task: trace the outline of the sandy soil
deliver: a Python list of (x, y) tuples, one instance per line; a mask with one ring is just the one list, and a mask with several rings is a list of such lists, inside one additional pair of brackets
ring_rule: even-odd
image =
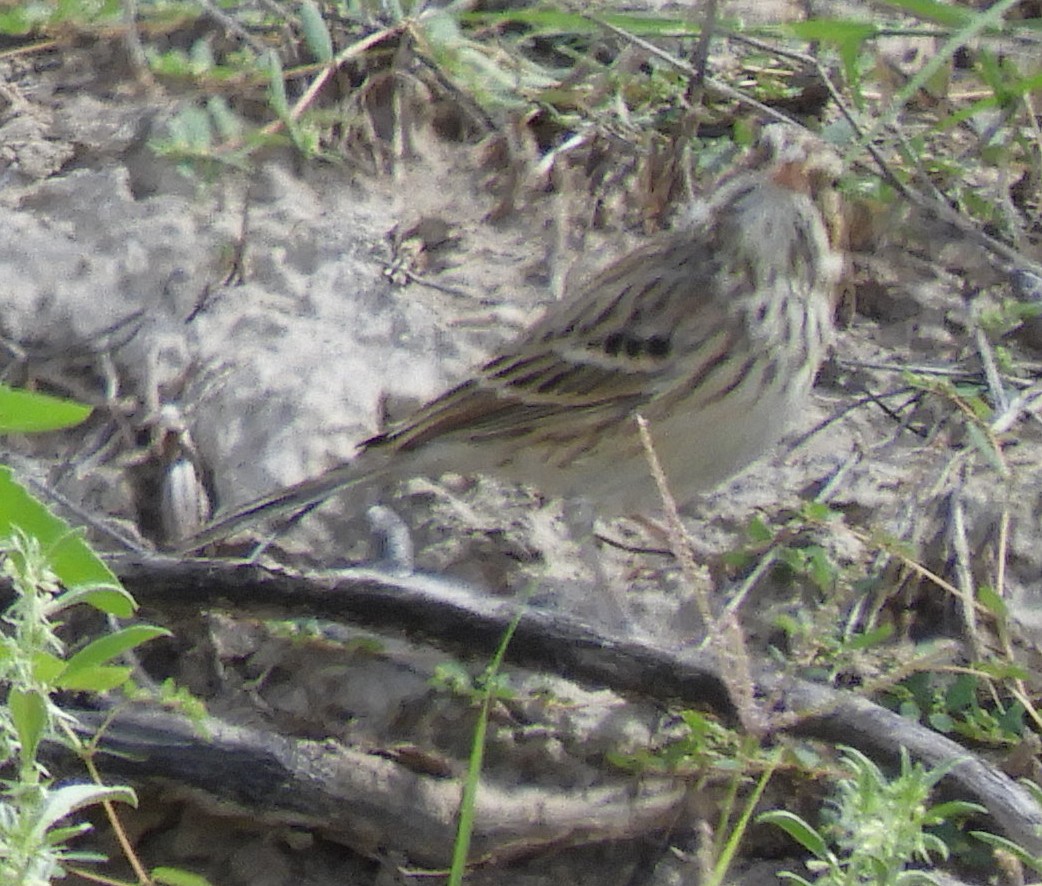
[[(487, 217), (498, 202), (481, 149), (417, 128), (412, 155), (381, 175), (345, 163), (301, 162), (288, 151), (261, 155), (252, 174), (223, 173), (212, 183), (186, 177), (148, 148), (183, 100), (136, 89), (103, 44), (4, 61), (0, 119), (0, 317), (5, 381), (71, 394), (98, 406), (94, 419), (75, 433), (2, 441), (2, 458), (95, 515), (158, 544), (157, 490), (171, 457), (158, 407), (174, 408), (204, 466), (216, 507), (228, 506), (321, 471), (403, 409), (448, 387), (552, 299), (569, 279), (603, 263), (640, 236), (621, 211), (591, 229), (582, 186), (522, 189), (513, 213), (493, 223)], [(1005, 293), (1000, 276), (954, 233), (940, 229), (910, 247), (897, 226), (858, 257), (855, 276), (860, 298), (806, 415), (793, 417), (793, 434), (761, 463), (690, 509), (690, 527), (703, 556), (735, 548), (754, 513), (777, 517), (832, 483), (831, 502), (849, 521), (819, 538), (839, 563), (878, 579), (876, 551), (865, 537), (882, 534), (910, 540), (938, 572), (952, 562), (951, 508), (962, 502), (970, 552), (988, 552), (1003, 507), (1012, 508), (1008, 590), (1028, 601), (1042, 567), (1036, 532), (1039, 495), (1037, 427), (1018, 429), (1020, 443), (1008, 455), (1013, 478), (1001, 487), (982, 459), (950, 458), (960, 432), (927, 408), (899, 422), (872, 405), (846, 410), (864, 391), (898, 386), (898, 373), (870, 367), (952, 363), (975, 351), (960, 280), (980, 280), (996, 288), (977, 294), (974, 307)], [(227, 720), (362, 746), (416, 740), (454, 759), (464, 759), (469, 732), (461, 707), (427, 682), (441, 655), (390, 644), (375, 657), (318, 639), (291, 638), (214, 611), (187, 630), (166, 666)], [(567, 527), (562, 503), (480, 478), (405, 478), (384, 497), (411, 528), (420, 569), (459, 579), (488, 594), (507, 595), (538, 583), (537, 603), (594, 620), (613, 617)], [(204, 871), (220, 884), (395, 883), (393, 855), (377, 863), (311, 834), (274, 832), (154, 790), (130, 827), (147, 857)], [(671, 721), (657, 707), (535, 673), (512, 673), (519, 696), (551, 695), (566, 703), (540, 708), (541, 731), (501, 726), (494, 736), (488, 777), (508, 783), (594, 784), (606, 751), (629, 752), (660, 742)], [(625, 589), (628, 630), (678, 645), (698, 636), (699, 620), (671, 558), (600, 548), (602, 569)], [(689, 883), (684, 854), (647, 857), (631, 844), (573, 850), (472, 881), (525, 884), (626, 882), (619, 872), (656, 868), (643, 883)], [(354, 502), (331, 502), (279, 541), (273, 559), (327, 564), (368, 558), (373, 539)], [(818, 589), (766, 581), (744, 605), (747, 631), (756, 642), (772, 637), (777, 614), (837, 606)], [(624, 520), (603, 530), (637, 544), (650, 541), (643, 529)], [(830, 416), (839, 418), (793, 448), (792, 441)], [(916, 623), (915, 606), (945, 608), (911, 595), (907, 620)], [(103, 531), (91, 530), (100, 548), (118, 547)], [(690, 851), (697, 837), (684, 832), (675, 845)], [(748, 883), (772, 881), (755, 866)], [(902, 430), (908, 425), (929, 429), (925, 438)], [(974, 566), (987, 575), (987, 553)]]

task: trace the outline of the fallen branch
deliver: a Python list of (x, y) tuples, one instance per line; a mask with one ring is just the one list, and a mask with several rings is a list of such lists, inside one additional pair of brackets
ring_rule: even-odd
[[(221, 560), (181, 560), (158, 557), (145, 559), (119, 558), (112, 565), (139, 602), (173, 613), (225, 607), (255, 617), (306, 613), (314, 618), (338, 619), (427, 642), (467, 658), (490, 656), (516, 612), (516, 604), (483, 596), (457, 583), (418, 574), (396, 576), (365, 568), (306, 575)], [(952, 794), (984, 804), (1003, 833), (1033, 852), (1042, 853), (1042, 812), (1023, 788), (990, 764), (949, 739), (854, 694), (779, 676), (766, 670), (757, 677), (757, 693), (770, 697), (774, 729), (854, 747), (875, 758), (896, 759), (902, 745), (918, 760), (930, 766), (953, 759), (961, 760), (941, 784)], [(522, 615), (505, 658), (516, 665), (552, 671), (581, 682), (606, 686), (617, 692), (680, 705), (710, 707), (733, 723), (736, 715), (714, 656), (702, 651), (666, 649), (643, 640), (609, 635), (560, 613), (528, 608)], [(272, 737), (290, 755), (304, 753), (310, 743)], [(659, 786), (649, 819), (654, 822), (671, 795)], [(575, 832), (563, 825), (560, 832), (574, 840)], [(509, 842), (499, 833), (497, 846)]]

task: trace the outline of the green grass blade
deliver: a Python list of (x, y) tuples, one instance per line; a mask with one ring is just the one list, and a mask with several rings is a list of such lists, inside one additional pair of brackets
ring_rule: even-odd
[(14, 389), (0, 384), (0, 432), (36, 432), (56, 430), (78, 425), (92, 413), (91, 407), (69, 400), (33, 392)]
[(484, 695), (474, 734), (466, 779), (462, 790), (457, 834), (453, 849), (452, 862), (448, 882), (449, 886), (462, 886), (473, 831), (475, 802), (481, 774), (489, 714), (492, 703), (496, 695), (496, 677), (502, 664), (506, 651), (524, 611), (519, 609), (504, 635), (486, 671)]

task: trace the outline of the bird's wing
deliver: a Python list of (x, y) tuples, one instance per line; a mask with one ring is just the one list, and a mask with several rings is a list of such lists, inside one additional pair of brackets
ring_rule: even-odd
[[(400, 425), (363, 443), (363, 448), (390, 447), (408, 451), (448, 435), (474, 440), (524, 436), (537, 427), (549, 437), (558, 418), (563, 429), (624, 419), (648, 402), (713, 371), (737, 345), (721, 301), (713, 290), (716, 268), (706, 246), (689, 232), (663, 235), (591, 279), (569, 302), (556, 305), (512, 347), (484, 365), (476, 376), (426, 405)], [(682, 313), (671, 322), (670, 311)]]

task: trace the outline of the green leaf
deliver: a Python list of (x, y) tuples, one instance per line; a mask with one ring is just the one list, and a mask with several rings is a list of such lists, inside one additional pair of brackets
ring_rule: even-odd
[(126, 618), (133, 614), (136, 608), (136, 603), (131, 595), (120, 586), (107, 583), (85, 584), (64, 592), (44, 608), (45, 615), (52, 616), (76, 605), (86, 604), (104, 613)]
[(201, 76), (209, 71), (214, 67), (215, 61), (209, 42), (203, 39), (198, 39), (191, 47), (189, 53), (189, 59), (191, 72), (197, 76)]
[[(193, 75), (189, 58), (183, 50), (175, 49), (164, 52), (157, 52), (154, 48), (146, 47), (145, 52), (150, 69), (156, 74), (162, 77), (168, 77), (178, 79), (191, 79)], [(169, 128), (174, 130), (173, 119)]]
[(977, 691), (980, 681), (976, 675), (970, 674), (959, 674), (948, 687), (944, 694), (945, 707), (949, 710), (959, 712), (975, 706)]
[(825, 19), (819, 18), (785, 24), (785, 29), (795, 36), (808, 41), (826, 41), (837, 44), (843, 44), (853, 41), (862, 42), (876, 36), (880, 28), (874, 23), (836, 19)]
[(171, 632), (160, 627), (145, 625), (135, 625), (114, 632), (95, 639), (69, 659), (62, 678), (72, 674), (79, 669), (105, 664), (134, 648), (161, 636), (171, 636)]
[(1011, 680), (1023, 680), (1027, 681), (1033, 679), (1033, 673), (1022, 666), (1007, 662), (997, 661), (987, 662), (983, 661), (974, 663), (974, 669), (996, 681)]
[(813, 582), (823, 591), (830, 591), (834, 586), (837, 579), (837, 569), (830, 559), (828, 554), (822, 547), (816, 545), (806, 548), (806, 565), (807, 573)]
[(744, 806), (738, 818), (730, 827), (730, 833), (719, 853), (710, 876), (703, 880), (704, 886), (720, 886), (723, 882), (738, 850), (739, 845), (747, 831), (750, 819), (768, 784), (781, 761), (785, 749), (779, 747), (771, 756), (756, 786), (745, 801)]
[(177, 115), (170, 120), (168, 127), (171, 139), (183, 149), (202, 154), (206, 154), (210, 152), (213, 146), (213, 135), (210, 115), (202, 108), (194, 106), (186, 106)]
[(468, 670), (460, 663), (453, 661), (448, 661), (436, 666), (430, 681), (431, 685), (440, 689), (445, 689), (453, 693), (465, 695), (471, 693), (474, 688), (474, 679)]
[(15, 727), (21, 747), (20, 754), (23, 766), (31, 765), (36, 758), (37, 749), (45, 733), (49, 721), (47, 698), (37, 690), (12, 687), (8, 694), (7, 703), (11, 719)]
[(1012, 737), (1018, 737), (1023, 735), (1024, 724), (1023, 723), (1026, 711), (1021, 702), (1015, 702), (1009, 708), (997, 718), (997, 725), (1008, 735)]
[(331, 35), (318, 7), (310, 0), (304, 0), (300, 8), (301, 24), (305, 40), (309, 49), (318, 62), (329, 63), (333, 58), (333, 49)]
[(74, 673), (60, 675), (56, 684), (57, 688), (73, 691), (106, 692), (121, 686), (127, 682), (133, 671), (130, 666), (90, 666), (77, 669)]
[(48, 792), (45, 803), (36, 822), (35, 827), (38, 835), (42, 835), (61, 819), (85, 807), (98, 804), (104, 800), (116, 802), (125, 802), (136, 807), (137, 799), (133, 790), (126, 787), (104, 787), (93, 784), (73, 784), (54, 789)]
[(50, 687), (65, 668), (65, 660), (51, 653), (43, 651), (37, 651), (32, 658), (32, 679), (46, 687)]
[(794, 813), (782, 810), (773, 810), (764, 813), (757, 817), (757, 823), (766, 823), (775, 825), (783, 830), (798, 843), (817, 858), (827, 860), (831, 854), (826, 842), (819, 832)]
[(1019, 845), (1003, 837), (986, 832), (976, 831), (971, 831), (972, 836), (990, 845), (1004, 850), (1016, 858), (1027, 867), (1037, 873), (1042, 874), (1042, 857), (1037, 857)]
[(938, 880), (933, 876), (924, 872), (915, 870), (899, 871), (894, 881), (894, 886), (938, 886)]
[(824, 765), (821, 755), (813, 748), (799, 744), (795, 744), (788, 749), (798, 766), (800, 766), (808, 770), (821, 769)]
[(949, 801), (933, 805), (928, 811), (929, 824), (936, 823), (972, 815), (986, 814), (988, 810), (979, 804), (967, 801)]
[(968, 422), (966, 426), (967, 437), (974, 446), (985, 458), (993, 469), (1000, 474), (1004, 472), (1005, 468), (1000, 455), (996, 450), (992, 439), (984, 433), (982, 429), (974, 422)]
[(980, 586), (977, 592), (977, 599), (987, 610), (993, 614), (1003, 618), (1007, 617), (1008, 612), (1005, 600), (1000, 596), (989, 586)]
[(285, 121), (289, 120), (290, 108), (286, 91), (282, 67), (278, 56), (273, 52), (268, 52), (267, 63), (269, 78), (269, 101), (273, 109), (279, 118)]
[(225, 141), (232, 141), (242, 138), (243, 128), (241, 120), (234, 113), (223, 96), (212, 96), (207, 99), (206, 108), (211, 117), (215, 128), (220, 138)]
[(852, 636), (846, 644), (847, 649), (852, 651), (859, 650), (868, 649), (879, 645), (890, 638), (894, 631), (892, 625), (888, 624), (884, 624), (869, 631)]
[(919, 704), (912, 700), (905, 700), (898, 706), (898, 712), (903, 718), (918, 722), (922, 717), (923, 711)]
[(770, 542), (774, 535), (773, 531), (759, 515), (755, 515), (750, 521), (746, 528), (746, 534), (750, 541), (757, 544), (764, 544)]
[(929, 725), (935, 730), (943, 734), (950, 734), (955, 728), (955, 723), (953, 719), (949, 714), (942, 712), (934, 712), (929, 715), (927, 719)]
[(831, 521), (839, 516), (838, 512), (834, 510), (827, 504), (823, 502), (808, 501), (803, 503), (799, 509), (804, 519), (819, 523), (825, 523)]
[(0, 538), (10, 536), (15, 529), (20, 529), (28, 535), (37, 538), (46, 552), (53, 571), (66, 588), (73, 589), (86, 585), (120, 588), (118, 579), (82, 538), (71, 530), (67, 523), (54, 515), (39, 501), (15, 481), (12, 470), (0, 464)]
[[(51, 846), (59, 846), (88, 832), (92, 829), (93, 825), (88, 822), (83, 822), (70, 826), (51, 828), (47, 833), (47, 843)], [(109, 860), (107, 856), (89, 852), (70, 852), (63, 847), (62, 856), (65, 861), (81, 861), (85, 863), (103, 863)]]
[(27, 34), (34, 25), (34, 21), (27, 13), (23, 7), (16, 7), (11, 9), (7, 9), (0, 13), (0, 33), (7, 35), (20, 36)]
[(0, 384), (0, 432), (34, 432), (49, 431), (72, 427), (81, 423), (91, 414), (92, 408), (74, 401), (28, 391), (18, 390)]
[(802, 574), (806, 565), (806, 558), (803, 551), (793, 548), (783, 548), (777, 552), (776, 556), (778, 561), (786, 566), (795, 573)]
[(151, 879), (156, 883), (165, 886), (212, 886), (211, 882), (202, 876), (175, 868), (165, 867), (156, 867), (151, 872)]
[(813, 19), (802, 22), (790, 23), (784, 28), (800, 39), (830, 43), (835, 45), (849, 82), (856, 82), (858, 78), (858, 62), (864, 43), (877, 36), (879, 29), (875, 24), (864, 22), (829, 19)]
[(971, 13), (948, 3), (938, 2), (938, 0), (882, 0), (882, 4), (902, 10), (916, 17), (950, 27), (958, 27), (967, 23), (971, 18)]

